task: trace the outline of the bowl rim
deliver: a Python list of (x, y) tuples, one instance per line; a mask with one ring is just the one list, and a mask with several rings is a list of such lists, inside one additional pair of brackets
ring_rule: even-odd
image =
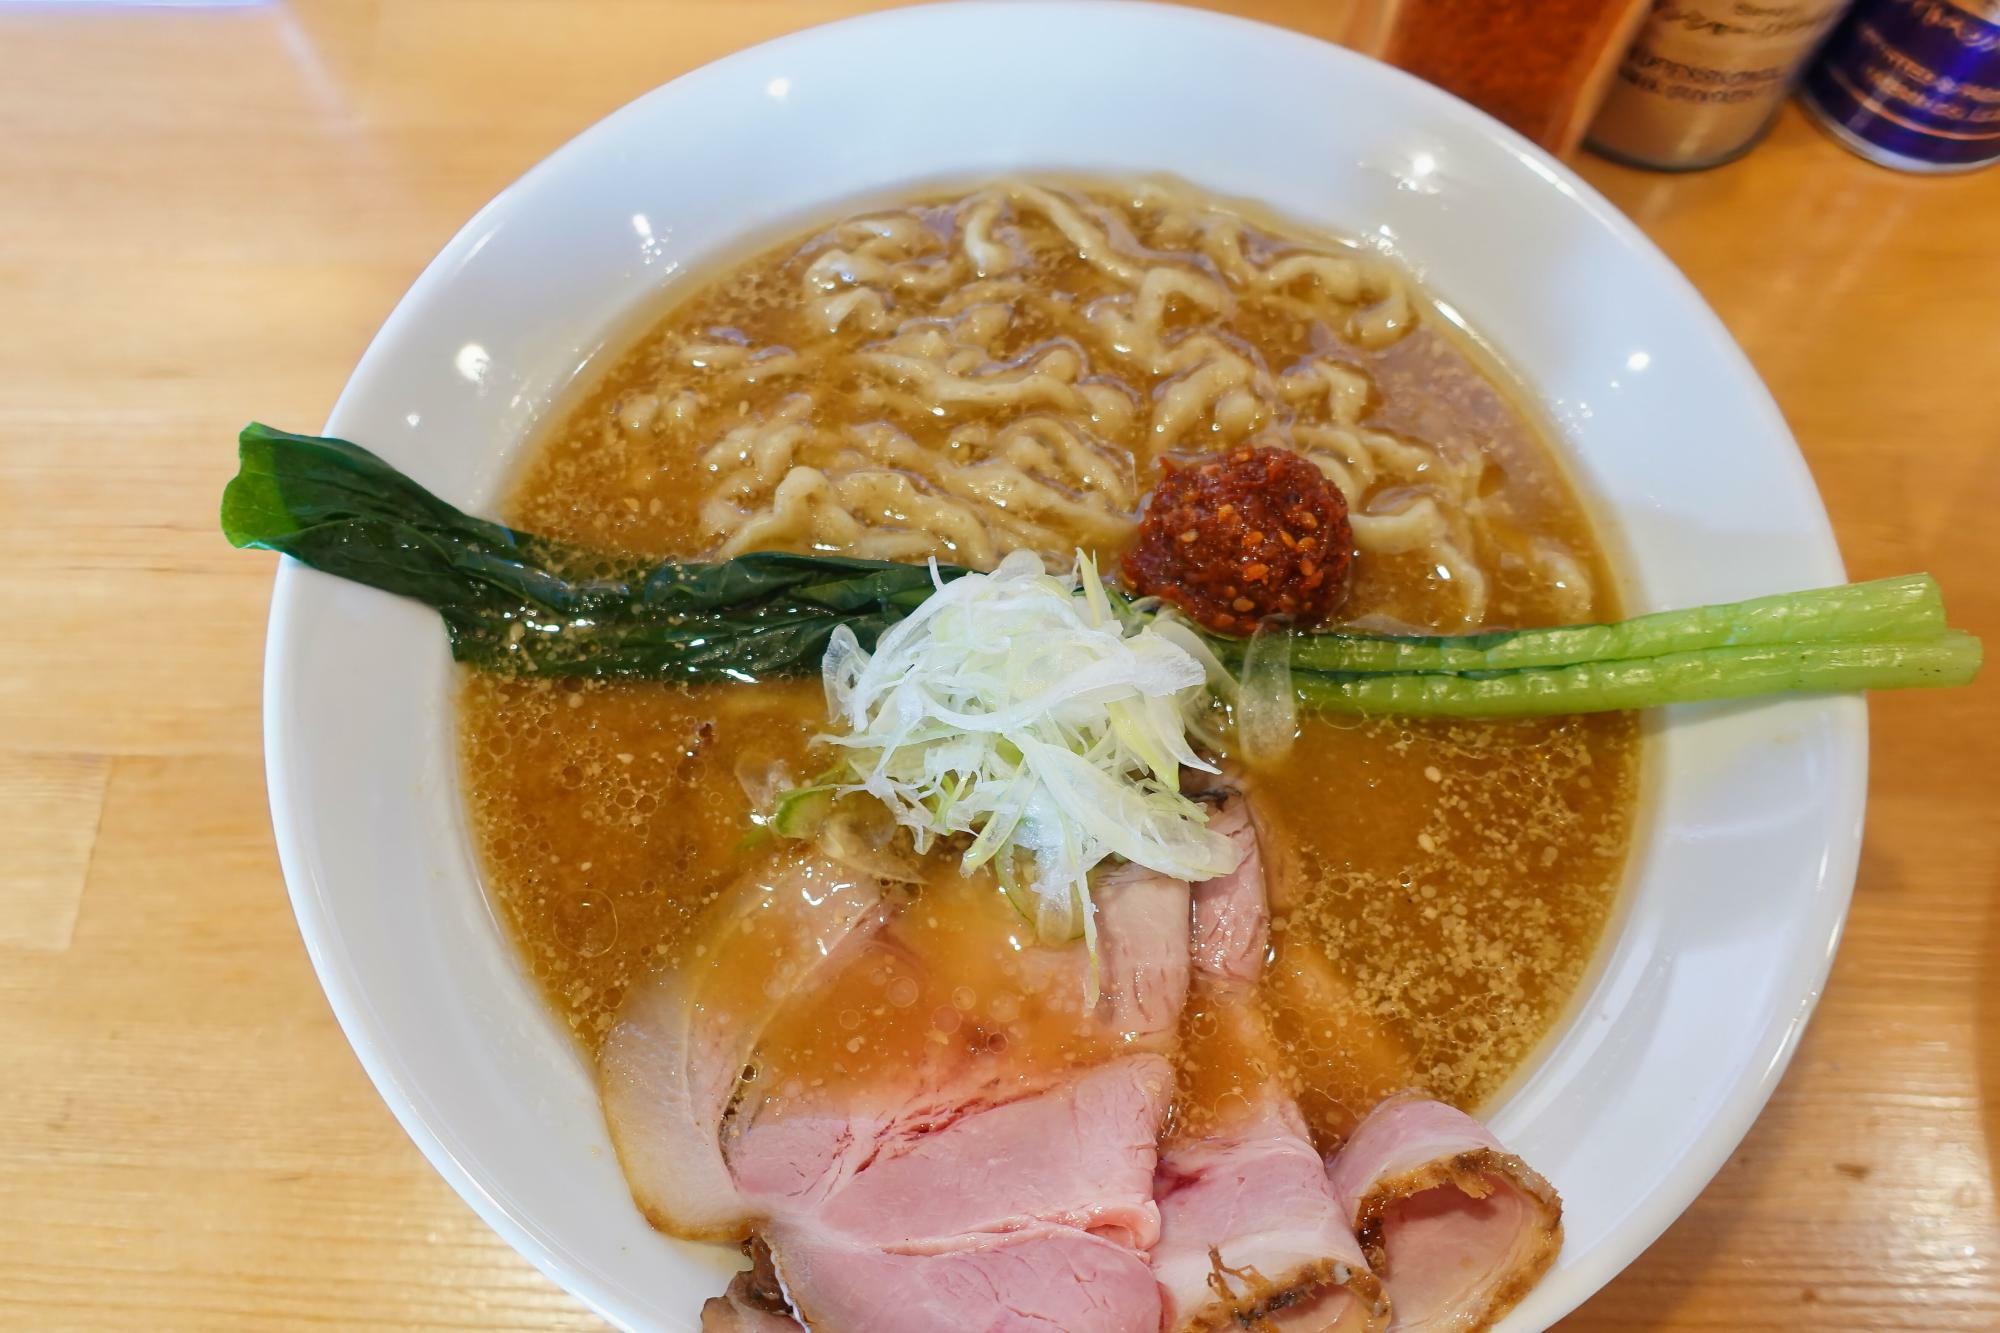
[[(647, 91), (583, 129), (511, 182), (460, 227), (403, 294), (365, 349), (328, 416), (329, 434), (367, 391), (385, 351), (498, 221), (557, 166), (644, 115), (647, 105), (792, 50), (809, 48), (831, 29), (872, 28), (886, 38), (897, 28), (961, 21), (955, 16), (1003, 11), (1015, 19), (1037, 11), (1050, 23), (1067, 13), (1115, 8), (1135, 23), (1177, 23), (1214, 32), (1255, 30), (1270, 38), (1322, 48), (1325, 58), (1369, 66), (1409, 85), (1415, 96), (1449, 105), (1587, 213), (1656, 284), (1679, 291), (1713, 343), (1751, 387), (1762, 429), (1786, 446), (1785, 461), (1814, 509), (1831, 577), (1845, 578), (1829, 518), (1803, 455), (1761, 377), (1698, 291), (1637, 226), (1569, 167), (1485, 113), (1402, 71), (1305, 33), (1260, 21), (1150, 0), (1004, 0), (964, 0), (948, 5), (906, 5), (815, 24), (727, 54)], [(297, 805), (292, 774), (298, 762), (284, 709), (303, 581), (323, 577), (282, 558), (275, 576), (266, 641), (262, 697), (267, 790), (279, 860), (303, 943), (329, 1006), (362, 1067), (401, 1126), (435, 1169), (490, 1227), (552, 1281), (619, 1327), (643, 1327), (644, 1312), (589, 1280), (587, 1263), (509, 1210), (455, 1154), (383, 1047), (388, 1029), (329, 946), (332, 926), (306, 844), (307, 812)], [(1670, 1187), (1656, 1190), (1613, 1228), (1579, 1268), (1574, 1294), (1536, 1310), (1552, 1324), (1595, 1294), (1658, 1238), (1702, 1192), (1754, 1123), (1782, 1078), (1825, 985), (1846, 919), (1858, 866), (1868, 765), (1866, 705), (1857, 698), (1840, 701), (1829, 724), (1833, 836), (1819, 858), (1813, 918), (1798, 947), (1813, 948), (1806, 986), (1789, 1016), (1767, 1024), (1758, 1037), (1759, 1073), (1736, 1081), (1695, 1137)], [(1538, 1049), (1538, 1060), (1573, 1015), (1573, 1007)], [(1593, 497), (1593, 512), (1608, 520), (1612, 505)], [(1609, 955), (1613, 936), (1598, 945), (1597, 963)]]

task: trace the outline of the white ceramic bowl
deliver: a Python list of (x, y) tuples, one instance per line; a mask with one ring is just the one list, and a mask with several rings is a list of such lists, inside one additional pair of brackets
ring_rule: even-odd
[[(1555, 420), (1579, 475), (1621, 534), (1634, 605), (1647, 610), (1839, 582), (1844, 574), (1815, 488), (1775, 407), (1726, 332), (1661, 254), (1577, 177), (1479, 112), (1403, 74), (1296, 34), (1192, 11), (1143, 5), (1026, 4), (913, 8), (814, 30), (736, 55), (657, 90), (589, 130), (511, 187), (466, 226), (412, 288), (366, 354), (328, 422), (464, 508), (490, 510), (526, 436), (619, 320), (669, 280), (756, 235), (906, 183), (1038, 169), (1167, 174), (1386, 245), (1496, 345)], [(369, 1074), (416, 1143), (475, 1210), (545, 1272), (619, 1325), (689, 1330), (732, 1256), (663, 1239), (637, 1216), (608, 1145), (587, 1068), (534, 992), (482, 894), (456, 787), (450, 665), (437, 618), (412, 604), (287, 565), (275, 593), (266, 673), (269, 786), (280, 851), (305, 941), (334, 1010)], [(1571, 1309), (1639, 1253), (1696, 1195), (1748, 1128), (1783, 1069), (1825, 977), (1853, 880), (1864, 794), (1865, 709), (1847, 698), (1672, 711), (1651, 729), (1648, 808), (1613, 937), (1574, 1015), (1490, 1117), (1497, 1132), (1556, 1182), (1567, 1200), (1568, 1242), (1557, 1267), (1505, 1326), (1540, 1329)]]

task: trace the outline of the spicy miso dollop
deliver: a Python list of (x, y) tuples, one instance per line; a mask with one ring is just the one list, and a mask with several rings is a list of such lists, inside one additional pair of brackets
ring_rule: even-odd
[(1126, 581), (1138, 594), (1163, 598), (1206, 628), (1228, 634), (1248, 634), (1264, 619), (1280, 616), (1305, 629), (1327, 621), (1344, 596), (1352, 542), (1345, 497), (1317, 468), (1294, 451), (1265, 447), (1236, 449), (1216, 458), (1181, 464), (1166, 459), (1134, 542), (1121, 561)]

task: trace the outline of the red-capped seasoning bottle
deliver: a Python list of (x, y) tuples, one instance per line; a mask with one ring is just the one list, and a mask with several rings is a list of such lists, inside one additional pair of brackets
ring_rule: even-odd
[(2000, 161), (2000, 0), (1863, 0), (1829, 41), (1803, 83), (1801, 99), (1808, 111), (1843, 144), (1871, 161), (1902, 170), (1931, 173), (1967, 171)]
[(1613, 70), (1647, 12), (1644, 0), (1380, 0), (1356, 6), (1341, 40), (1415, 74), (1469, 101), (1554, 153), (1567, 154), (1575, 148), (1604, 94)]

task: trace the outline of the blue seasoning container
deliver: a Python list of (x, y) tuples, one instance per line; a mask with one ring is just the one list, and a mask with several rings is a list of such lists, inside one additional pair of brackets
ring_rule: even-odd
[(1900, 170), (1934, 173), (1965, 171), (2000, 161), (2000, 0), (1862, 0), (1833, 34), (1808, 73), (1800, 92), (1804, 106), (1841, 142), (1869, 160)]

